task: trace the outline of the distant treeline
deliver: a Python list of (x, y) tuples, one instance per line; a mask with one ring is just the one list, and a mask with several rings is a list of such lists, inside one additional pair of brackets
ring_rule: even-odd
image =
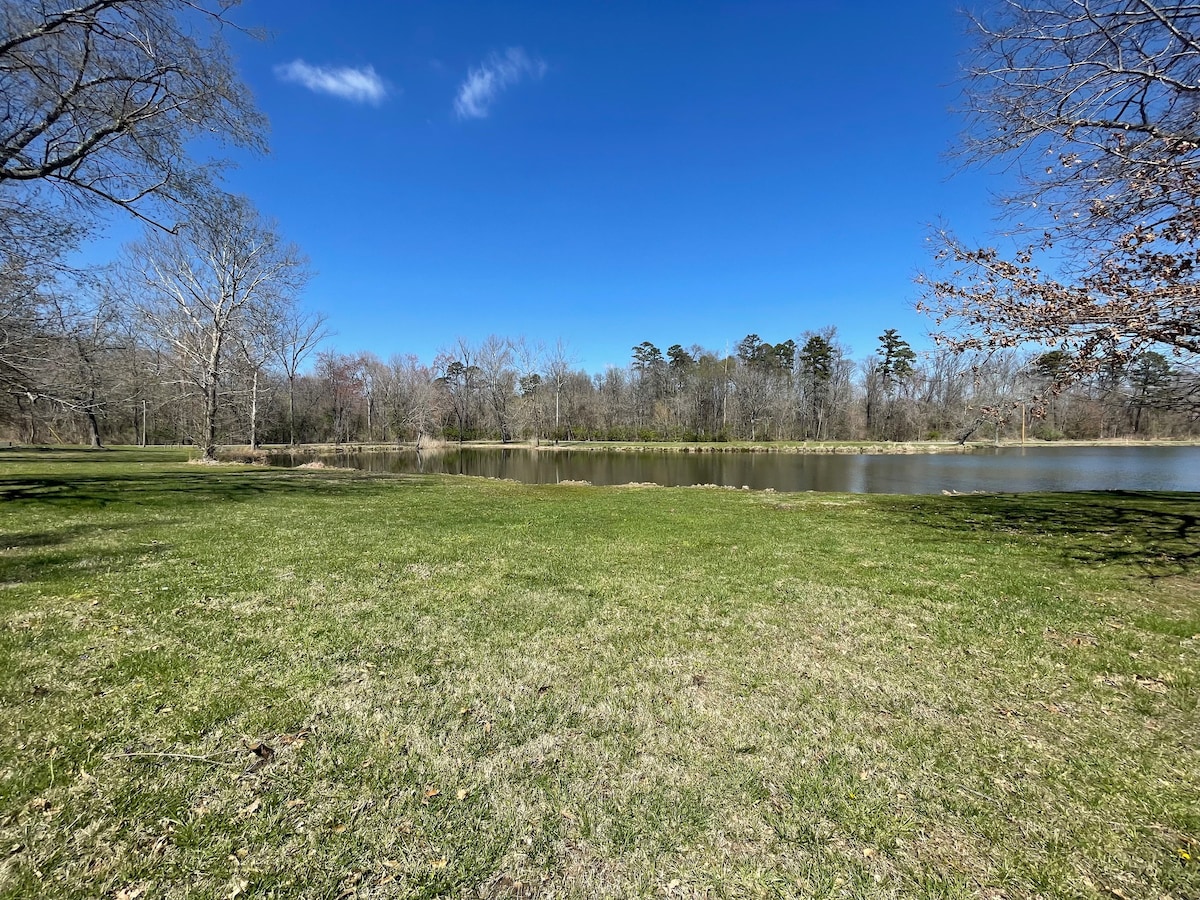
[[(665, 352), (648, 340), (632, 347), (629, 364), (592, 374), (574, 365), (569, 347), (492, 336), (478, 344), (461, 339), (428, 363), (408, 354), (382, 360), (373, 354), (320, 351), (321, 330), (290, 327), (253, 340), (230, 341), (222, 365), (217, 438), (227, 444), (310, 442), (408, 442), (425, 436), (448, 440), (641, 440), (702, 441), (986, 439), (1019, 436), (1023, 415), (1028, 436), (1040, 438), (1193, 437), (1200, 433), (1200, 383), (1158, 353), (1148, 353), (1053, 395), (1055, 375), (1067, 361), (1062, 354), (1007, 353), (976, 357), (938, 351), (918, 353), (893, 329), (886, 330), (871, 355), (854, 360), (831, 327), (773, 343), (751, 333), (727, 353), (674, 343)], [(90, 342), (44, 339), (60, 375), (57, 391), (8, 391), (0, 402), (0, 435), (22, 442), (186, 443), (196, 441), (203, 426), (204, 399), (165, 345), (141, 345), (127, 333)], [(302, 373), (297, 356), (311, 364)]]

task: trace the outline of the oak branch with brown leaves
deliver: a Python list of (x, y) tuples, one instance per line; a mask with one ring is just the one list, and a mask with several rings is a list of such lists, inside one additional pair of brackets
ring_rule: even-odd
[(924, 293), (919, 307), (934, 317), (941, 331), (934, 338), (954, 350), (988, 351), (1037, 344), (1064, 354), (1052, 391), (1105, 367), (1126, 366), (1144, 353), (1162, 351), (1178, 366), (1195, 366), (1200, 350), (1200, 5), (1136, 0), (1008, 0), (972, 22), (977, 36), (964, 91), (968, 124), (960, 150), (968, 164), (1002, 163), (1018, 174), (1018, 189), (1003, 202), (1015, 220), (1013, 252), (1005, 254), (995, 247), (975, 247), (946, 230), (937, 232), (936, 269), (919, 277)]

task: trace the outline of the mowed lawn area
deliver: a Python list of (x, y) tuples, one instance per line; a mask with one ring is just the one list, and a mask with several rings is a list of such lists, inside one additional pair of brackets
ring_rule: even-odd
[(902, 497), (632, 487), (528, 486), (496, 481), (187, 465), (185, 451), (60, 451), (0, 450), (0, 897), (759, 897), (1200, 898), (1200, 495), (1112, 494)]

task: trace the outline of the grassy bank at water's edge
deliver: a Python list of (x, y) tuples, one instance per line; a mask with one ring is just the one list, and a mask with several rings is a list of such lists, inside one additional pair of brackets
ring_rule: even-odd
[(0, 897), (353, 897), (466, 896), (1195, 897), (1200, 895), (1200, 496), (1158, 494), (913, 497), (519, 485), (485, 480), (187, 466), (186, 451), (8, 451), (0, 451)]

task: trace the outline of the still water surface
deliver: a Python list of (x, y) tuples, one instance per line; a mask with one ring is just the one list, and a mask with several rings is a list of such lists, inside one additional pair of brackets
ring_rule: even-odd
[[(840, 454), (631, 452), (510, 449), (455, 449), (417, 455), (416, 451), (376, 451), (325, 455), (319, 458), (327, 464), (374, 472), (459, 474), (510, 479), (526, 483), (585, 481), (598, 485), (649, 483), (670, 486), (706, 484), (786, 491), (923, 494), (956, 491), (1022, 492), (1035, 491), (1120, 490), (1200, 491), (1200, 447), (1103, 447), (992, 448), (963, 453), (896, 455)], [(314, 457), (281, 453), (272, 462), (287, 467), (308, 461)]]

